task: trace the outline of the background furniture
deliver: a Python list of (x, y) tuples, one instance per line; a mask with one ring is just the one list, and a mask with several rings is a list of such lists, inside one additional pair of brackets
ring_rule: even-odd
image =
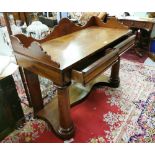
[[(140, 48), (140, 50), (135, 49), (137, 53), (139, 56), (143, 56), (144, 49), (145, 50), (149, 50), (149, 46), (150, 38), (151, 38), (150, 36), (152, 32), (155, 22), (155, 18), (146, 18), (148, 17), (141, 18), (143, 17), (125, 16), (127, 17), (122, 17), (118, 19), (124, 24), (131, 28), (133, 31), (134, 33), (136, 30), (137, 36), (136, 45), (137, 45), (136, 47)], [(147, 49), (144, 48), (147, 47)]]
[(22, 125), (19, 123), (23, 123), (20, 121), (24, 121), (24, 115), (22, 110), (20, 98), (18, 96), (16, 88), (15, 83), (11, 74), (15, 72), (16, 71), (18, 67), (15, 63), (14, 60), (10, 59), (12, 58), (8, 56), (1, 56), (0, 54), (0, 140), (2, 140), (8, 134), (12, 131), (13, 131), (17, 124)]
[(17, 93), (14, 81), (12, 76), (11, 75), (2, 79), (0, 79), (0, 140), (1, 140), (6, 136), (12, 131), (13, 131), (16, 126), (19, 122), (20, 121), (24, 121), (24, 116), (20, 101), (20, 100)]

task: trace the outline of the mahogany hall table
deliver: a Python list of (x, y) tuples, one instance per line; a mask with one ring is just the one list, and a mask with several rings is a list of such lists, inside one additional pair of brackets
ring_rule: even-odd
[[(46, 38), (42, 40), (36, 40), (30, 37), (27, 37), (21, 34), (11, 37), (12, 44), (19, 67), (20, 65), (25, 75), (25, 80), (28, 87), (35, 116), (43, 119), (48, 122), (48, 123), (56, 134), (63, 139), (68, 139), (73, 137), (75, 131), (74, 124), (71, 118), (70, 111), (70, 104), (76, 103), (80, 100), (87, 96), (87, 95), (95, 83), (103, 81), (104, 77), (101, 73), (103, 72), (112, 66), (111, 75), (107, 84), (112, 87), (119, 87), (119, 73), (120, 55), (132, 47), (135, 41), (135, 37), (129, 29), (114, 18), (110, 19), (107, 23), (103, 23), (98, 17), (92, 17), (85, 26), (79, 26), (73, 23), (67, 18), (61, 20), (50, 35)], [(50, 103), (44, 106), (41, 94), (37, 75), (40, 75), (52, 80), (57, 87), (57, 94)]]

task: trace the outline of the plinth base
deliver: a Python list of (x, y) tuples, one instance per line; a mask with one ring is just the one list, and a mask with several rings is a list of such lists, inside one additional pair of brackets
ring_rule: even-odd
[[(59, 122), (58, 107), (58, 100), (57, 96), (55, 96), (50, 103), (47, 104), (42, 110), (37, 113), (37, 117), (42, 119), (46, 121), (54, 132), (55, 132), (57, 136), (63, 139), (69, 139), (73, 137), (74, 133), (74, 126), (72, 125), (73, 126), (69, 129), (65, 130), (61, 128), (60, 130), (60, 126)], [(111, 86), (109, 82), (108, 84), (109, 79), (106, 77), (102, 75), (100, 76), (86, 86), (85, 87), (78, 83), (73, 83), (69, 88), (70, 95), (70, 99), (71, 107), (83, 100), (87, 97), (95, 85), (96, 87), (101, 86)]]

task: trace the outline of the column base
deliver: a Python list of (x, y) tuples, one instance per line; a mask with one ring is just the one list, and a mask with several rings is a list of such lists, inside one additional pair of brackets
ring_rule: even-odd
[(109, 81), (109, 86), (114, 88), (118, 88), (120, 84), (120, 78), (116, 79), (114, 79), (110, 78)]
[(73, 137), (75, 132), (74, 127), (74, 125), (73, 125), (69, 128), (65, 129), (61, 127), (59, 127), (58, 132), (57, 131), (58, 136), (62, 138), (63, 139), (67, 140)]

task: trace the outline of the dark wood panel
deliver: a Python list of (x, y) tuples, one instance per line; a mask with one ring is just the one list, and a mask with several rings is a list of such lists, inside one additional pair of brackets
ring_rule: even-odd
[(24, 116), (23, 111), (21, 106), (21, 102), (19, 98), (16, 90), (14, 81), (12, 77), (13, 76), (9, 76), (5, 78), (0, 80), (0, 140), (1, 140), (9, 133), (13, 130), (18, 122), (18, 121), (23, 120), (24, 120)]
[(130, 19), (123, 18), (125, 19), (120, 19), (121, 22), (127, 26), (131, 28), (133, 27), (134, 28), (147, 29), (145, 30), (152, 31), (153, 27), (153, 26), (155, 23), (155, 21), (154, 21), (149, 20), (149, 18), (147, 19), (148, 18), (144, 19), (136, 18), (138, 19), (134, 18), (136, 19), (132, 18), (131, 19), (129, 18)]

